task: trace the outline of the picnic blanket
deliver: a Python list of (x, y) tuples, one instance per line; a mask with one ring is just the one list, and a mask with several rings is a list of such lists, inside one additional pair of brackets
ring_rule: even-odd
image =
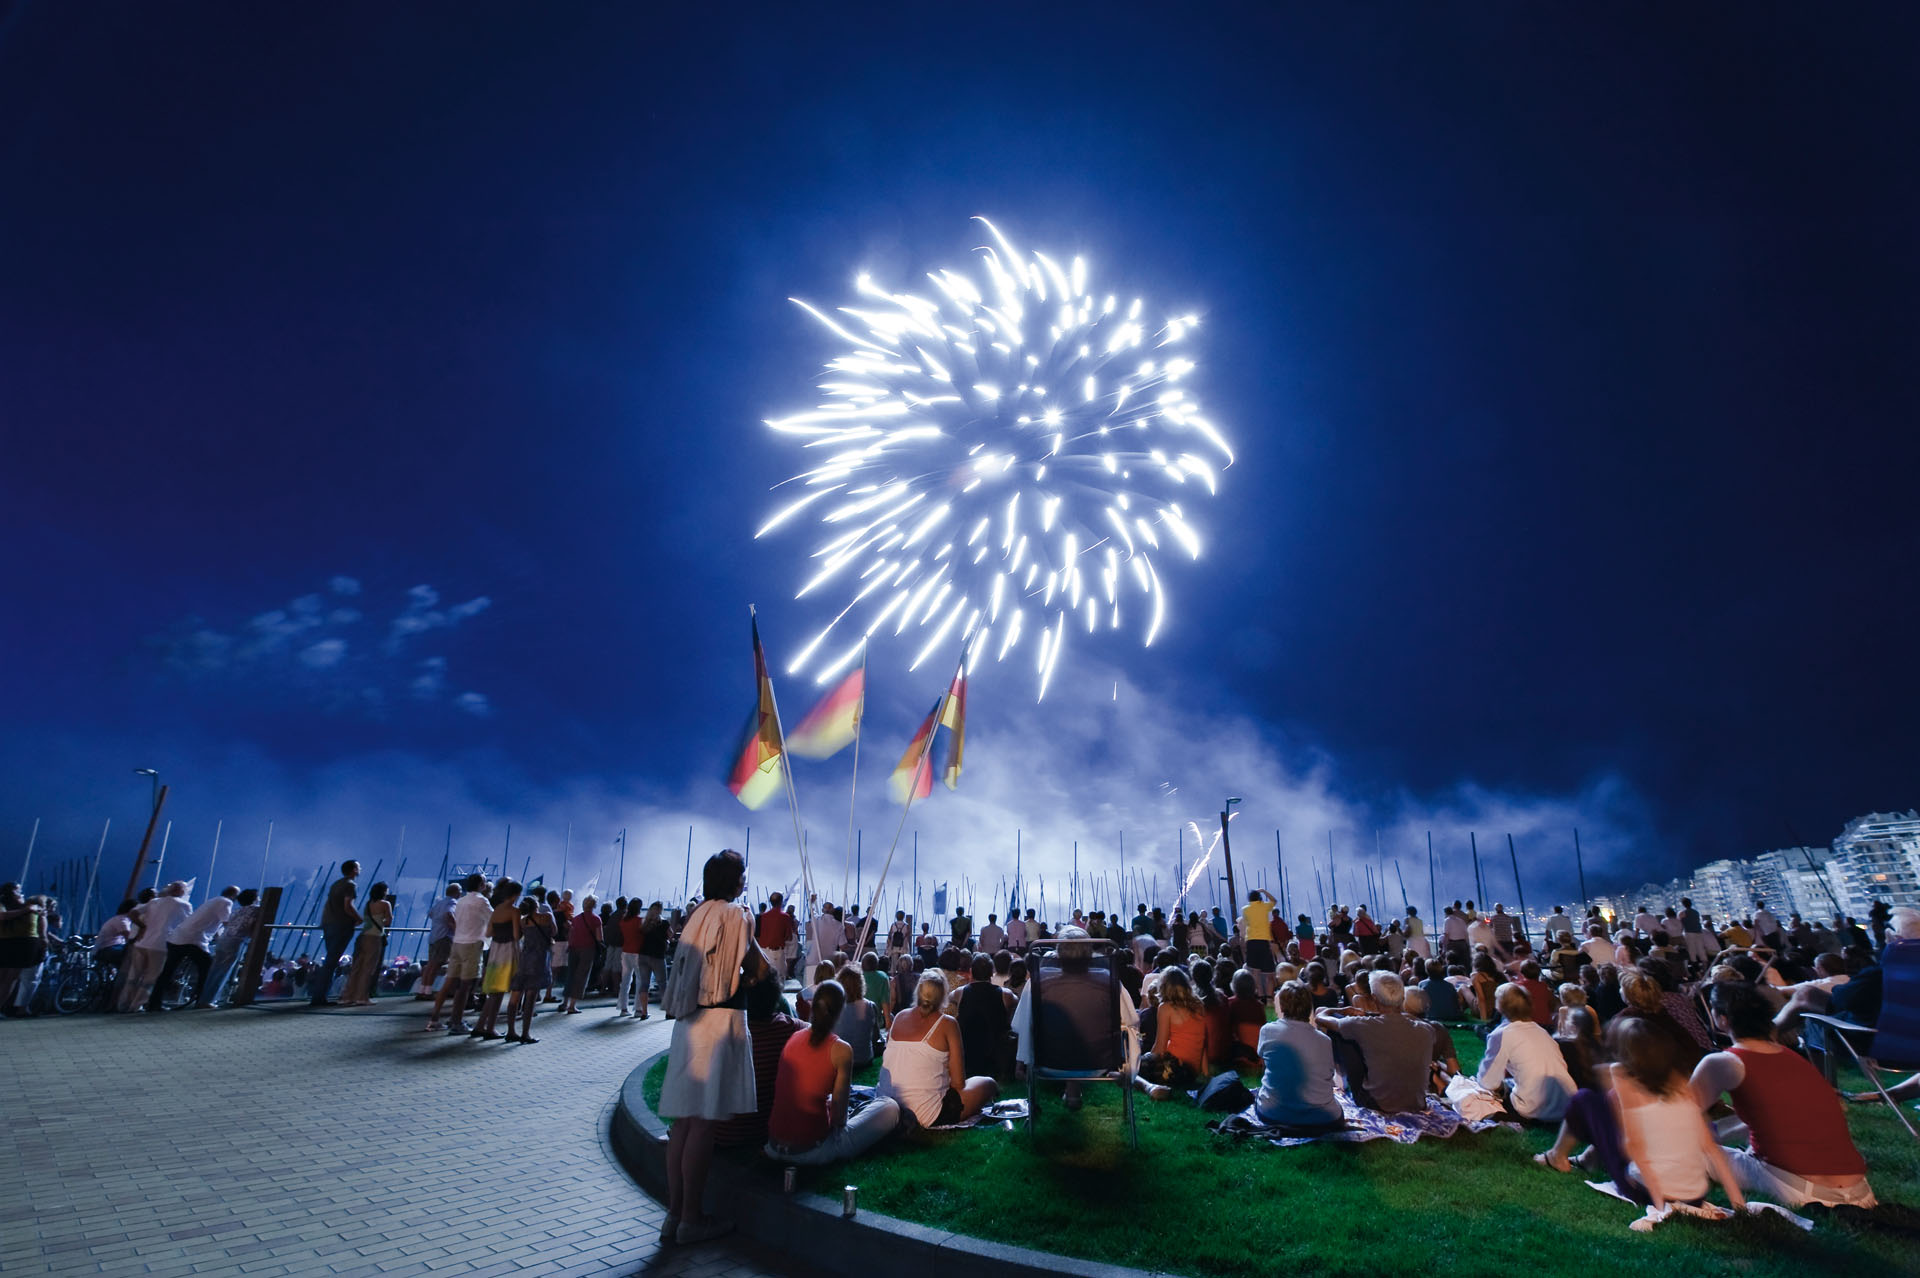
[[(1730, 1209), (1711, 1204), (1670, 1203), (1660, 1209), (1647, 1204), (1642, 1215), (1630, 1223), (1628, 1228), (1634, 1232), (1647, 1233), (1666, 1221), (1682, 1216), (1718, 1222), (1731, 1219), (1736, 1213)], [(1769, 1213), (1776, 1214), (1804, 1231), (1813, 1229), (1812, 1221), (1776, 1204), (1749, 1200), (1746, 1205), (1747, 1213), (1754, 1215)], [(1636, 1207), (1641, 1205), (1620, 1190), (1609, 1180), (1584, 1182), (1591, 1189)]]
[(1222, 1135), (1262, 1139), (1281, 1148), (1320, 1142), (1359, 1142), (1386, 1139), (1409, 1145), (1423, 1138), (1448, 1139), (1462, 1130), (1477, 1132), (1503, 1127), (1519, 1132), (1520, 1124), (1490, 1119), (1470, 1120), (1445, 1105), (1438, 1097), (1427, 1096), (1425, 1112), (1388, 1114), (1357, 1105), (1345, 1087), (1336, 1087), (1335, 1094), (1345, 1114), (1346, 1127), (1318, 1134), (1301, 1134), (1298, 1130), (1261, 1122), (1252, 1106), (1209, 1126)]
[[(957, 1131), (979, 1126), (1003, 1124), (1010, 1128), (1013, 1123), (1024, 1121), (1028, 1115), (1028, 1102), (1022, 1098), (1010, 1098), (997, 1101), (985, 1107), (980, 1113), (960, 1122), (926, 1128), (931, 1131)], [(849, 1116), (855, 1115), (872, 1103), (876, 1095), (876, 1089), (867, 1085), (857, 1085), (850, 1088), (848, 1104)]]

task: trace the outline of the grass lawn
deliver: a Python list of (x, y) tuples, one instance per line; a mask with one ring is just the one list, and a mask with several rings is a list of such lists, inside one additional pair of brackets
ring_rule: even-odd
[[(1637, 1210), (1587, 1189), (1580, 1178), (1536, 1168), (1529, 1156), (1552, 1143), (1550, 1130), (1498, 1131), (1406, 1146), (1387, 1141), (1284, 1149), (1215, 1137), (1192, 1105), (1139, 1100), (1139, 1151), (1129, 1157), (1117, 1087), (1088, 1087), (1084, 1110), (1070, 1115), (1043, 1089), (1039, 1140), (1000, 1127), (889, 1140), (867, 1157), (832, 1169), (800, 1169), (802, 1189), (837, 1195), (841, 1185), (858, 1184), (863, 1208), (984, 1238), (1111, 1263), (1197, 1276), (1384, 1271), (1473, 1275), (1503, 1270), (1534, 1275), (1612, 1273), (1628, 1258), (1639, 1271), (1683, 1275), (1920, 1274), (1920, 1147), (1883, 1107), (1849, 1107), (1849, 1119), (1883, 1207), (1871, 1216), (1806, 1209), (1817, 1226), (1807, 1234), (1776, 1218), (1665, 1224), (1648, 1236), (1628, 1233)], [(1477, 1066), (1483, 1044), (1471, 1031), (1454, 1031), (1463, 1068)], [(657, 1103), (663, 1061), (644, 1080), (648, 1104)], [(770, 1179), (779, 1173), (763, 1156), (735, 1153)]]

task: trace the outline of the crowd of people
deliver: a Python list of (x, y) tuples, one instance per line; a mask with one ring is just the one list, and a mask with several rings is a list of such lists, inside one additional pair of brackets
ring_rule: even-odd
[[(1872, 1027), (1880, 1014), (1880, 960), (1888, 945), (1920, 945), (1920, 910), (1874, 908), (1867, 925), (1778, 918), (1764, 906), (1717, 928), (1685, 898), (1667, 910), (1572, 918), (1557, 906), (1535, 934), (1502, 904), (1450, 903), (1431, 936), (1416, 907), (1383, 924), (1364, 906), (1293, 917), (1256, 889), (1235, 918), (1139, 907), (1130, 918), (1093, 910), (1054, 926), (1029, 910), (977, 924), (963, 910), (941, 923), (867, 918), (810, 898), (804, 916), (777, 892), (749, 911), (742, 858), (725, 851), (705, 863), (701, 894), (682, 909), (623, 898), (612, 902), (475, 874), (449, 884), (429, 910), (425, 963), (406, 973), (431, 1031), (531, 1045), (539, 1006), (572, 1016), (588, 995), (614, 996), (617, 1018), (648, 1019), (656, 1006), (675, 1024), (659, 1112), (671, 1120), (667, 1241), (698, 1241), (728, 1227), (701, 1210), (707, 1170), (716, 1145), (749, 1145), (791, 1165), (836, 1161), (864, 1152), (897, 1130), (967, 1124), (1033, 1062), (1028, 989), (1036, 945), (1052, 941), (1062, 955), (1098, 950), (1117, 985), (1132, 1083), (1155, 1101), (1181, 1101), (1227, 1073), (1255, 1076), (1251, 1116), (1284, 1133), (1315, 1135), (1345, 1128), (1355, 1107), (1391, 1115), (1448, 1109), (1558, 1128), (1542, 1167), (1603, 1173), (1624, 1196), (1655, 1206), (1700, 1203), (1716, 1181), (1737, 1207), (1752, 1193), (1785, 1205), (1874, 1206), (1865, 1164), (1848, 1133), (1840, 1098), (1818, 1064), (1828, 1047), (1810, 1011)], [(196, 907), (178, 881), (124, 903), (94, 939), (100, 960), (117, 965), (116, 1009), (155, 1012), (184, 971), (196, 1006), (213, 1006), (257, 922), (256, 894), (231, 887)], [(350, 860), (325, 897), (321, 952), (303, 980), (314, 1006), (364, 1005), (378, 987), (394, 912), (385, 883), (361, 892)], [(0, 1003), (13, 1015), (59, 921), (56, 903), (0, 883)], [(1453, 1032), (1471, 1028), (1485, 1039), (1479, 1067), (1462, 1071)], [(853, 1077), (878, 1059), (878, 1084), (856, 1090)], [(289, 965), (267, 964), (267, 981), (287, 979)]]

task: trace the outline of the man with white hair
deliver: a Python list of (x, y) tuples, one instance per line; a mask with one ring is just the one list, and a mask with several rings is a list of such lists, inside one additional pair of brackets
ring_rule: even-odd
[(157, 994), (157, 981), (166, 963), (169, 933), (192, 911), (187, 899), (188, 886), (184, 881), (173, 881), (163, 892), (134, 911), (134, 918), (139, 931), (138, 937), (128, 948), (125, 971), (118, 1007), (120, 1012), (133, 1012)]
[(1336, 1062), (1356, 1103), (1387, 1113), (1424, 1111), (1433, 1041), (1429, 1032), (1404, 1014), (1405, 989), (1400, 977), (1392, 972), (1373, 972), (1366, 986), (1376, 1011), (1368, 1012), (1358, 1008), (1322, 1009), (1314, 1014), (1313, 1024), (1334, 1040)]

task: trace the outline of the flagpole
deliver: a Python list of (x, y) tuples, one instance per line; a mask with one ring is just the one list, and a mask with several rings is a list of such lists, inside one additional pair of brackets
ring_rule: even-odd
[(96, 853), (96, 857), (89, 875), (86, 891), (80, 907), (77, 926), (82, 927), (86, 926), (86, 914), (90, 907), (107, 836), (111, 823), (109, 818), (104, 825)]
[[(861, 733), (864, 719), (864, 702), (868, 649), (863, 641), (861, 652), (862, 665), (861, 696), (861, 712), (855, 721), (855, 735), (853, 743), (853, 772), (850, 784), (848, 838), (847, 845), (847, 863), (843, 865), (843, 900), (848, 897), (847, 871), (854, 854), (857, 783)], [(785, 754), (783, 741), (783, 759)]]
[(35, 818), (19, 880), (23, 891), (29, 890), (27, 886), (28, 880), (28, 869), (31, 863), (31, 858), (37, 839), (37, 834), (41, 823), (40, 818)]
[[(780, 748), (780, 763), (802, 869), (803, 887), (809, 917), (806, 921), (810, 937), (812, 933), (812, 903), (815, 893), (813, 877), (798, 812), (797, 797), (775, 690), (770, 671), (766, 675), (768, 696), (773, 715)], [(755, 634), (757, 643), (757, 608), (749, 606), (750, 618), (755, 620)]]
[[(943, 694), (911, 775), (912, 779), (901, 816), (873, 892), (869, 907), (865, 912), (859, 937), (852, 953), (864, 952), (867, 937), (872, 929), (874, 910), (878, 908), (880, 893), (885, 883), (892, 859), (919, 787), (918, 783), (921, 766), (931, 768), (930, 758), (933, 744), (953, 697), (953, 690), (963, 676), (972, 644), (971, 639), (964, 644), (953, 678)], [(929, 787), (932, 779), (929, 771)]]

